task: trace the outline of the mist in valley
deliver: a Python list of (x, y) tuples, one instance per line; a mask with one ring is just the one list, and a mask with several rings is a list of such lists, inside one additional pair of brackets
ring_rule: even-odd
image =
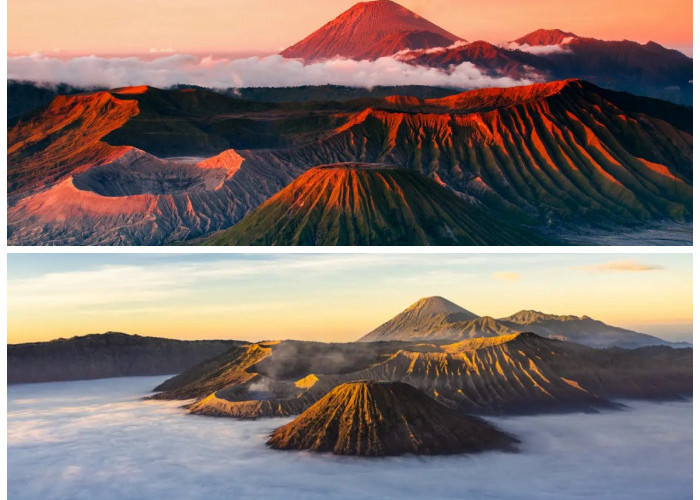
[(264, 444), (270, 432), (292, 419), (280, 418), (249, 421), (186, 415), (182, 401), (158, 402), (141, 399), (166, 377), (129, 378), (8, 386), (8, 498), (13, 499), (72, 499), (233, 498), (345, 499), (366, 498), (388, 499), (435, 498), (555, 499), (572, 498), (621, 499), (683, 499), (692, 497), (692, 401), (658, 403), (626, 401), (627, 410), (587, 414), (548, 415), (487, 419), (522, 440), (519, 454), (492, 452), (476, 455), (366, 459), (269, 450)]

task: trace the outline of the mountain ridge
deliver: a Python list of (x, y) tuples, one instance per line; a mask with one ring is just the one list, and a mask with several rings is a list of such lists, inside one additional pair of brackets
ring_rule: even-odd
[(420, 317), (411, 313), (417, 305), (428, 299), (423, 298), (378, 327), (357, 340), (363, 342), (386, 341), (457, 341), (479, 337), (489, 337), (515, 334), (526, 331), (541, 335), (545, 337), (576, 342), (593, 347), (640, 347), (648, 345), (674, 345), (674, 343), (649, 335), (611, 326), (587, 316), (561, 315), (548, 314), (532, 310), (522, 310), (504, 318), (481, 317), (476, 315), (462, 317), (451, 315), (444, 311), (437, 311), (431, 315)]

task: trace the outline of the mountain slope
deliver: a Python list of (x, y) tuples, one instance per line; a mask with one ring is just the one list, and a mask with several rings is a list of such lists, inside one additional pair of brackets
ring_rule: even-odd
[(477, 319), (477, 315), (441, 297), (429, 297), (420, 299), (393, 318), (358, 340), (365, 342), (401, 339), (407, 341), (419, 339), (424, 340), (432, 338), (445, 339), (451, 324), (459, 322), (467, 322)]
[(299, 58), (309, 62), (333, 58), (338, 56), (354, 59), (376, 59), (380, 57), (392, 55), (402, 50), (448, 46), (460, 39), (398, 4), (389, 0), (380, 0), (358, 3), (298, 43), (284, 50), (281, 54), (288, 58)]
[[(256, 363), (246, 356), (227, 359), (219, 357), (168, 381), (157, 389), (165, 391), (153, 397), (164, 399), (201, 398), (188, 406), (191, 413), (242, 418), (295, 415), (304, 411), (334, 388), (348, 382), (367, 380), (403, 381), (442, 403), (463, 413), (486, 414), (516, 414), (570, 411), (587, 411), (614, 406), (610, 399), (619, 398), (663, 399), (686, 396), (692, 393), (692, 349), (676, 349), (660, 346), (629, 350), (616, 348), (594, 349), (582, 345), (543, 338), (529, 332), (486, 338), (476, 338), (444, 345), (421, 342), (381, 342), (346, 344), (327, 344), (308, 342), (263, 343), (244, 347), (249, 352), (259, 349), (267, 351)], [(227, 374), (244, 374), (243, 379), (231, 378)]]
[(204, 243), (211, 245), (491, 245), (546, 243), (546, 240), (502, 221), (492, 219), (478, 207), (470, 205), (434, 181), (406, 169), (381, 167), (374, 165), (347, 164), (317, 167), (308, 171), (230, 229), (216, 235)]
[(318, 452), (330, 452), (341, 455), (375, 456), (398, 455), (408, 453), (428, 455), (484, 451), (492, 449), (513, 450), (515, 441), (486, 422), (473, 417), (466, 417), (444, 406), (407, 384), (396, 382), (365, 381), (342, 384), (334, 389), (290, 423), (275, 430), (268, 441), (268, 445), (277, 449), (306, 449)]
[(580, 317), (569, 315), (553, 315), (532, 311), (521, 311), (505, 318), (479, 317), (444, 299), (440, 299), (463, 311), (468, 314), (451, 313), (447, 310), (435, 312), (431, 314), (418, 315), (413, 312), (422, 304), (436, 298), (423, 298), (401, 313), (359, 339), (360, 342), (388, 341), (414, 341), (428, 340), (457, 341), (479, 337), (492, 337), (523, 332), (531, 332), (544, 337), (574, 342), (597, 348), (613, 347), (634, 348), (652, 345), (671, 345), (673, 344), (656, 337), (608, 325), (586, 316)]
[(469, 202), (486, 208), (488, 216), (555, 232), (563, 229), (627, 227), (655, 221), (689, 221), (692, 217), (692, 110), (661, 101), (608, 91), (580, 81), (564, 81), (505, 89), (483, 89), (435, 99), (419, 99), (407, 96), (349, 101), (269, 104), (245, 101), (197, 89), (162, 91), (146, 87), (58, 98), (50, 106), (14, 121), (8, 133), (8, 241), (12, 244), (161, 244), (198, 238), (231, 226), (314, 165), (354, 162), (397, 165), (430, 177)]
[(25, 383), (91, 379), (130, 376), (162, 375), (176, 373), (224, 351), (241, 342), (233, 341), (186, 341), (109, 332), (104, 334), (96, 334), (44, 342), (7, 345), (7, 369), (8, 383)]
[(606, 88), (668, 100), (692, 106), (692, 87), (693, 59), (678, 51), (666, 48), (652, 41), (643, 44), (628, 40), (616, 41), (600, 40), (555, 30), (538, 30), (516, 40), (508, 46), (530, 51), (538, 56), (538, 60), (533, 60), (530, 65), (538, 70), (547, 79), (582, 78)]
[(511, 316), (497, 320), (502, 324), (515, 331), (531, 331), (548, 338), (556, 338), (584, 344), (593, 347), (608, 347), (615, 346), (625, 348), (635, 348), (650, 345), (670, 345), (671, 343), (650, 335), (608, 325), (602, 322), (586, 316), (580, 317), (568, 315), (555, 315), (547, 314), (536, 311), (521, 311)]

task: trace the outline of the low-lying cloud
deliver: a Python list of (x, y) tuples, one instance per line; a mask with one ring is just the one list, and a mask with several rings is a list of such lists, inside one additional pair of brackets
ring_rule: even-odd
[(692, 402), (628, 402), (628, 409), (591, 414), (546, 415), (489, 419), (495, 424), (522, 439), (521, 452), (513, 454), (495, 452), (469, 456), (369, 459), (270, 450), (264, 445), (268, 434), (275, 428), (288, 422), (289, 418), (248, 421), (187, 415), (178, 402), (152, 402), (139, 399), (163, 380), (162, 376), (8, 386), (8, 499), (147, 499), (232, 498), (245, 499), (278, 498), (311, 500), (368, 498), (394, 500), (475, 498), (536, 500), (559, 500), (563, 498), (595, 498), (599, 500), (691, 499), (692, 493)]
[(559, 53), (570, 53), (571, 49), (566, 45), (572, 38), (566, 38), (561, 44), (549, 45), (536, 45), (532, 46), (528, 44), (520, 44), (513, 42), (511, 42), (501, 45), (508, 50), (518, 50), (535, 55), (547, 55)]
[(118, 58), (107, 58), (95, 56), (78, 57), (64, 60), (40, 54), (8, 58), (8, 79), (53, 84), (63, 83), (79, 87), (99, 87), (112, 88), (144, 84), (164, 88), (179, 84), (195, 85), (212, 88), (270, 87), (330, 84), (363, 87), (403, 85), (427, 85), (467, 89), (489, 87), (505, 87), (529, 84), (531, 80), (518, 80), (507, 77), (490, 77), (484, 74), (472, 63), (466, 62), (448, 70), (411, 65), (388, 56), (374, 61), (358, 61), (340, 58), (308, 65), (297, 59), (286, 59), (279, 55), (233, 59), (183, 54), (174, 54), (150, 60), (144, 60), (136, 57)]

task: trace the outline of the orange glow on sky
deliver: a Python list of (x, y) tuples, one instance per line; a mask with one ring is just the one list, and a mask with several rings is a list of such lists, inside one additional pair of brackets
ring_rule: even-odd
[[(8, 53), (25, 54), (34, 52), (74, 54), (165, 54), (169, 52), (252, 54), (274, 53), (300, 40), (354, 4), (353, 0), (203, 0), (196, 2), (177, 0), (99, 0), (8, 0)], [(400, 0), (401, 4), (451, 32), (470, 41), (484, 39), (495, 43), (511, 40), (539, 28), (558, 28), (584, 36), (606, 39), (629, 39), (644, 43), (650, 40), (690, 53), (692, 49), (692, 0), (588, 0), (581, 2), (554, 0), (502, 0), (471, 2), (460, 0)]]

